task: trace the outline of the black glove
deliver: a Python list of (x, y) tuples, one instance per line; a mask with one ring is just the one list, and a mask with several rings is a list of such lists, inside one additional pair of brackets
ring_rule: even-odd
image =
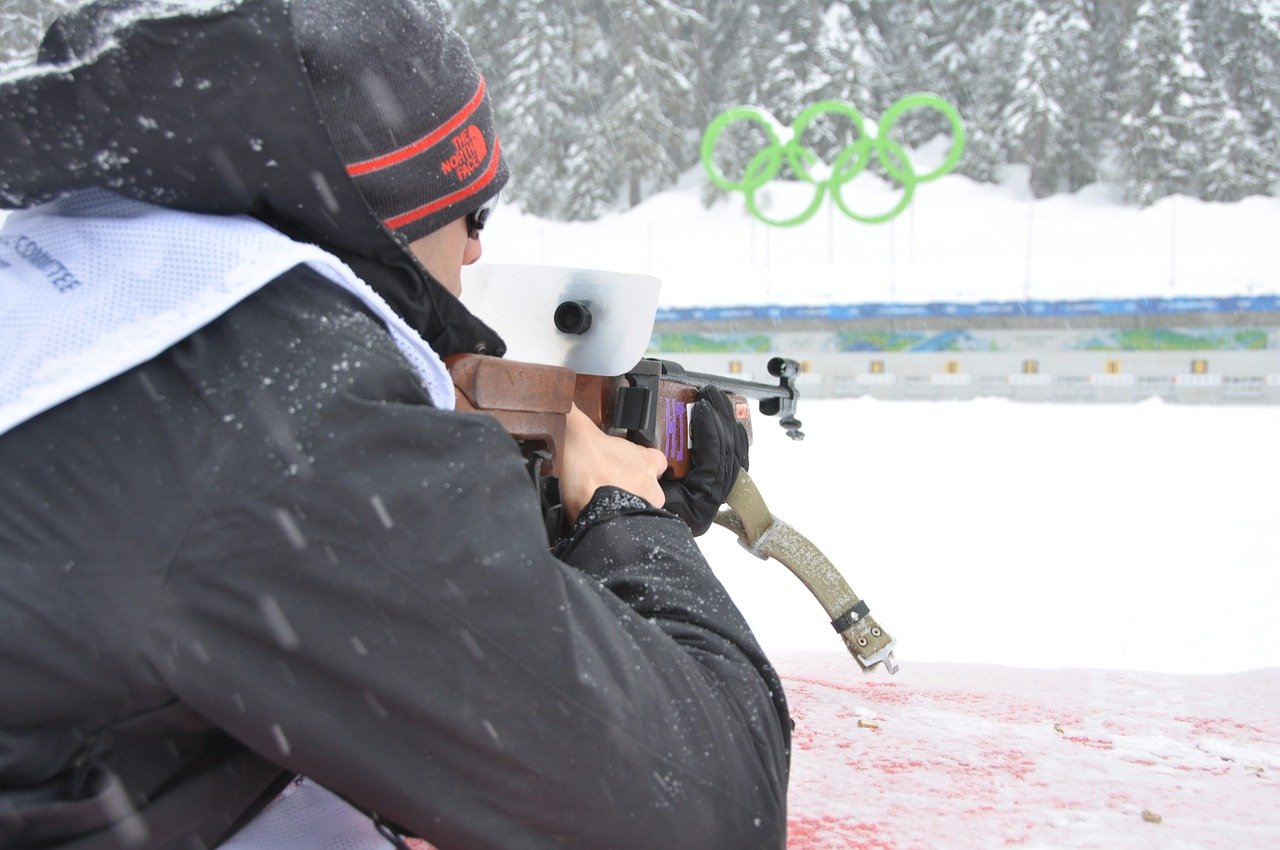
[(677, 515), (689, 525), (695, 536), (703, 534), (711, 525), (720, 507), (726, 500), (740, 469), (749, 469), (749, 447), (746, 429), (735, 418), (732, 403), (723, 391), (709, 386), (700, 390), (698, 402), (693, 405), (690, 421), (691, 455), (691, 469), (685, 479), (660, 482), (666, 497), (665, 509)]

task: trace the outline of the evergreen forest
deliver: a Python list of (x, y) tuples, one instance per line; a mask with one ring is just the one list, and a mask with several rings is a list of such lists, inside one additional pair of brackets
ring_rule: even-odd
[[(914, 91), (936, 92), (956, 106), (964, 118), (968, 146), (957, 171), (981, 182), (995, 181), (1004, 165), (1026, 165), (1033, 194), (1041, 198), (1103, 180), (1119, 185), (1129, 201), (1142, 206), (1176, 193), (1218, 202), (1280, 192), (1280, 0), (441, 0), (487, 76), (513, 177), (506, 196), (531, 213), (557, 219), (586, 220), (635, 204), (672, 184), (699, 161), (699, 142), (708, 123), (728, 107), (759, 106), (787, 125), (806, 107), (829, 98), (851, 103), (874, 123), (894, 101)], [(49, 17), (77, 0), (0, 0), (0, 61), (25, 60)], [(803, 141), (828, 163), (851, 139), (849, 122), (823, 119), (810, 127)], [(918, 109), (894, 126), (895, 142), (915, 146), (949, 130), (939, 113)], [(726, 137), (725, 160), (741, 167), (763, 139)]]

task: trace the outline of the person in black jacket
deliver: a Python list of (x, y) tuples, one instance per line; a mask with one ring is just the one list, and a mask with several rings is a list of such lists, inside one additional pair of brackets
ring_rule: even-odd
[[(690, 534), (723, 493), (676, 494), (681, 517), (664, 510), (660, 454), (602, 434), (581, 416), (572, 417), (560, 489), (571, 527), (550, 549), (541, 504), (516, 443), (490, 418), (455, 412), (440, 357), (459, 352), (503, 353), (502, 342), (450, 292), (461, 266), (479, 256), (478, 224), (507, 177), (482, 78), (433, 0), (248, 0), (157, 4), (143, 0), (100, 0), (59, 19), (43, 40), (40, 65), (0, 82), (0, 201), (13, 211), (0, 231), (0, 809), (0, 848), (379, 847), (419, 836), (438, 848), (779, 848), (785, 845), (789, 720), (780, 681)], [(702, 404), (694, 461), (722, 488), (745, 457), (730, 427)]]

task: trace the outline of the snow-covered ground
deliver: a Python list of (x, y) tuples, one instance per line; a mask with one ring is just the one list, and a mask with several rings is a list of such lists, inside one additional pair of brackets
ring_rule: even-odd
[[(1280, 408), (1173, 405), (1156, 400), (1130, 405), (1051, 405), (988, 399), (963, 402), (886, 402), (867, 399), (800, 402), (806, 440), (793, 443), (769, 418), (756, 416), (751, 474), (774, 513), (812, 539), (833, 561), (900, 644), (900, 660), (1206, 673), (1280, 666), (1280, 536), (1276, 489), (1280, 474)], [(715, 527), (702, 538), (704, 549), (770, 649), (837, 649), (841, 647), (816, 604), (786, 569), (745, 553), (728, 531)]]

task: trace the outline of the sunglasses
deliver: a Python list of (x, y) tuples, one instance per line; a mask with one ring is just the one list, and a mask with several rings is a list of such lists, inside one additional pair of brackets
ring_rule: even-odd
[(466, 215), (466, 221), (467, 232), (469, 238), (475, 239), (484, 228), (490, 215), (499, 202), (499, 195), (494, 195), (481, 206)]

